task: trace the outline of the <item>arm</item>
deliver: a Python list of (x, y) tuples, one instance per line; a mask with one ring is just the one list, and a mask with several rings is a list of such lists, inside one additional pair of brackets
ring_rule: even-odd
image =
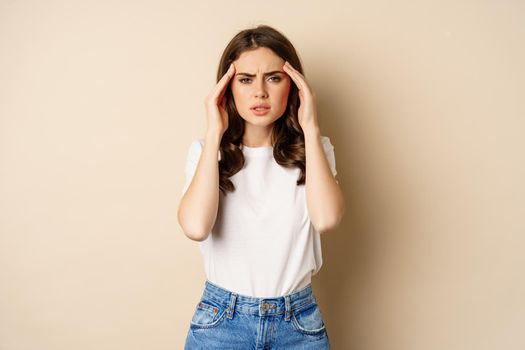
[(319, 125), (317, 121), (316, 102), (315, 94), (310, 87), (302, 73), (295, 69), (289, 62), (285, 62), (283, 69), (290, 77), (294, 82), (299, 90), (300, 104), (298, 111), (298, 120), (305, 137), (306, 169), (306, 187), (307, 207), (311, 222), (318, 232), (322, 233), (330, 230), (336, 227), (342, 219), (345, 209), (345, 201), (341, 190), (329, 166), (320, 138), (320, 134)]
[(207, 238), (216, 220), (219, 203), (219, 177), (218, 154), (222, 136), (228, 127), (228, 117), (224, 95), (231, 79), (235, 73), (235, 67), (232, 63), (226, 72), (205, 99), (207, 123), (207, 130), (203, 148), (195, 172), (189, 186), (181, 199), (177, 215), (179, 223), (187, 237), (193, 240), (201, 241)]
[(306, 187), (307, 207), (311, 221), (316, 230), (322, 233), (332, 230), (339, 225), (346, 209), (346, 206), (342, 192), (337, 181), (333, 175), (328, 162), (320, 137), (320, 132), (318, 127), (311, 127), (303, 130), (305, 137), (306, 167)]
[(197, 241), (205, 240), (208, 236), (215, 222), (217, 215), (219, 200), (219, 184), (218, 153), (220, 145), (220, 137), (210, 133), (206, 135), (204, 146), (196, 168), (195, 173), (188, 188), (181, 199), (177, 215), (179, 224), (188, 238)]

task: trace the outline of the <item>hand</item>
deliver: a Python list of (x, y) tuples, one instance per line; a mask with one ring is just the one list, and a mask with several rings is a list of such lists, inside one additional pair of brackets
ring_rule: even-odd
[(226, 103), (224, 96), (230, 81), (235, 73), (235, 68), (232, 62), (227, 71), (215, 86), (205, 100), (205, 104), (207, 119), (207, 132), (217, 135), (221, 137), (228, 128), (228, 115), (225, 107)]
[(284, 71), (289, 75), (296, 85), (299, 90), (300, 105), (298, 111), (298, 120), (303, 131), (308, 128), (317, 128), (318, 126), (316, 106), (316, 101), (315, 92), (310, 88), (302, 74), (291, 66), (287, 60), (283, 67)]

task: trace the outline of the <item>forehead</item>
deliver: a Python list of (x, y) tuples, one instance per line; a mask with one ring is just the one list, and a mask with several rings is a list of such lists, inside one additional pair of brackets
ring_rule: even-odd
[(274, 70), (281, 70), (284, 63), (284, 60), (273, 52), (272, 50), (264, 47), (260, 47), (256, 49), (243, 52), (239, 57), (234, 63), (236, 71), (240, 71), (252, 73), (257, 72), (264, 72)]

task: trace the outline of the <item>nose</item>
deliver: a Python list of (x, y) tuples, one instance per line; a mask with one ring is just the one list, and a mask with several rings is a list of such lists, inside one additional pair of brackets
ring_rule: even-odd
[(267, 93), (264, 79), (260, 79), (257, 84), (256, 86), (255, 97), (259, 98), (266, 97), (267, 97)]

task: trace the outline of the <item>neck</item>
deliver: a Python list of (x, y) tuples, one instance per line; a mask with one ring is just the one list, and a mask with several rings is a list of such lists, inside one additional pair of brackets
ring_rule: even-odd
[(245, 125), (245, 129), (242, 141), (243, 144), (249, 147), (264, 147), (273, 146), (272, 139), (272, 126), (266, 127), (257, 127)]

